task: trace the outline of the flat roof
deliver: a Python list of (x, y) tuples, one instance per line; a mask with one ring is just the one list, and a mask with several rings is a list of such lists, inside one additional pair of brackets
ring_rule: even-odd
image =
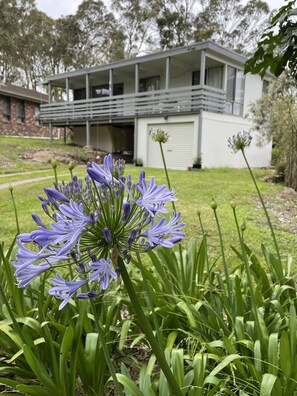
[(47, 81), (51, 81), (58, 80), (62, 78), (79, 76), (83, 74), (104, 71), (106, 70), (120, 68), (120, 67), (143, 63), (148, 61), (161, 59), (178, 55), (194, 51), (209, 50), (217, 54), (230, 59), (239, 63), (244, 64), (246, 60), (246, 57), (231, 50), (227, 49), (222, 46), (210, 41), (208, 41), (199, 43), (187, 46), (156, 52), (149, 54), (137, 57), (113, 62), (97, 66), (85, 68), (58, 74), (48, 76)]

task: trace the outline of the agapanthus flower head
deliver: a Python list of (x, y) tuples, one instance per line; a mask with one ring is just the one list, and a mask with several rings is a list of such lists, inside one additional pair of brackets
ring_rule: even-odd
[(237, 153), (239, 151), (243, 151), (250, 146), (252, 139), (251, 133), (244, 131), (236, 134), (229, 138), (228, 139), (228, 147), (231, 148), (231, 149), (233, 153)]
[(158, 130), (150, 129), (149, 133), (151, 137), (152, 140), (156, 142), (164, 144), (168, 141), (170, 136), (169, 133), (160, 128), (156, 129)]
[[(105, 156), (102, 166), (91, 162), (87, 166), (87, 175), (84, 182), (75, 176), (68, 184), (64, 182), (51, 188), (45, 188), (46, 197), (40, 197), (45, 214), (50, 217), (50, 226), (34, 213), (33, 218), (39, 228), (29, 233), (18, 235), (19, 246), (15, 261), (12, 262), (20, 287), (28, 287), (33, 280), (41, 274), (54, 271), (57, 275), (49, 279), (52, 284), (49, 293), (63, 300), (59, 309), (64, 307), (71, 298), (94, 298), (107, 289), (119, 275), (117, 271), (117, 258), (121, 257), (126, 263), (130, 262), (133, 252), (145, 252), (158, 246), (171, 247), (185, 237), (183, 230), (185, 224), (179, 223), (180, 215), (173, 214), (169, 219), (163, 216), (167, 214), (166, 204), (176, 200), (175, 191), (169, 189), (164, 185), (157, 185), (155, 178), (146, 179), (144, 171), (140, 172), (139, 178), (134, 184), (130, 175), (124, 176), (124, 166), (122, 161), (113, 162), (112, 155)], [(72, 270), (67, 272), (70, 264)]]

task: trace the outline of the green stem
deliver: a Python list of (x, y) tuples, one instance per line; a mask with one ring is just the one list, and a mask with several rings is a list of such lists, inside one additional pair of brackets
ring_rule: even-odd
[[(162, 144), (163, 143), (159, 142), (159, 145), (162, 158), (163, 165), (167, 182), (167, 184), (170, 191), (171, 189), (171, 185), (168, 172), (165, 158), (163, 150)], [(185, 280), (184, 267), (183, 263), (183, 259), (181, 243), (178, 244), (179, 248), (179, 253), (181, 265), (181, 274), (182, 282), (184, 285)], [(174, 213), (176, 216), (176, 207), (174, 201), (171, 201)]]
[[(160, 141), (159, 143), (162, 159), (163, 164), (166, 178), (168, 187), (171, 191), (171, 185), (168, 172), (167, 167), (163, 150), (162, 144)], [(172, 201), (172, 205), (175, 215), (176, 213), (176, 209), (174, 201)]]
[(217, 214), (216, 209), (213, 208), (213, 210), (217, 227), (219, 236), (221, 252), (222, 256), (223, 265), (225, 274), (227, 289), (228, 293), (228, 297), (231, 302), (231, 292), (230, 279), (229, 272), (225, 256), (223, 239), (222, 236), (221, 229), (219, 221)]
[(110, 373), (114, 383), (118, 395), (122, 395), (123, 393), (122, 389), (119, 382), (118, 382), (115, 370), (105, 341), (105, 337), (104, 332), (100, 323), (99, 319), (93, 299), (91, 299), (91, 305), (94, 317), (96, 329), (98, 333), (105, 359)]
[(154, 323), (154, 325), (156, 332), (157, 339), (159, 343), (160, 347), (162, 347), (162, 338), (160, 333), (158, 320), (156, 314), (154, 305), (152, 300), (150, 290), (149, 292), (148, 284), (146, 279), (142, 262), (141, 258), (139, 253), (137, 252), (136, 254), (139, 265), (141, 272), (144, 284), (148, 299), (150, 310), (151, 310)]
[(274, 231), (268, 212), (265, 204), (260, 191), (257, 184), (256, 180), (250, 167), (244, 151), (245, 150), (241, 150), (248, 169), (251, 177), (255, 186), (256, 190), (263, 208), (271, 233), (274, 244), (279, 261), (281, 262), (281, 258), (279, 250), (278, 245)]
[(9, 188), (11, 195), (11, 197), (13, 204), (14, 211), (15, 215), (17, 231), (17, 234), (20, 234), (20, 230), (18, 216), (17, 210), (14, 198), (13, 192), (13, 188), (11, 185)]
[(244, 244), (243, 236), (241, 235), (237, 217), (236, 210), (235, 208), (232, 208), (237, 230), (241, 248), (242, 253), (243, 261), (246, 271), (249, 285), (252, 303), (252, 308), (257, 328), (259, 332), (260, 335), (261, 331), (261, 326), (259, 322), (257, 307), (254, 291), (254, 287), (253, 280), (250, 268), (249, 262)]
[(138, 322), (141, 329), (145, 334), (148, 341), (151, 347), (168, 382), (171, 388), (172, 393), (170, 394), (177, 396), (182, 396), (181, 390), (175, 379), (175, 378), (168, 365), (166, 359), (163, 349), (161, 348), (152, 331), (150, 323), (145, 315), (139, 302), (135, 291), (123, 261), (119, 256), (118, 265), (120, 269), (121, 276), (125, 285), (127, 291), (132, 305), (137, 316)]

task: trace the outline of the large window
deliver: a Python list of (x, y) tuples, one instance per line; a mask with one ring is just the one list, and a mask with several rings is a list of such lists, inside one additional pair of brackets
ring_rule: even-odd
[(139, 92), (146, 92), (160, 90), (160, 76), (154, 76), (152, 77), (144, 78), (139, 80)]
[[(208, 86), (220, 89), (222, 89), (223, 77), (223, 70), (224, 70), (222, 66), (217, 66), (219, 67), (214, 67), (206, 69), (205, 72), (205, 79), (204, 84)], [(200, 70), (196, 71), (194, 71), (192, 75), (192, 85), (200, 85)]]
[(40, 107), (39, 105), (35, 105), (35, 125), (40, 125)]
[(2, 106), (3, 120), (9, 122), (11, 119), (11, 113), (10, 98), (4, 96), (2, 100)]
[(243, 71), (230, 66), (228, 66), (227, 71), (227, 82), (226, 103), (226, 107), (225, 109), (226, 113), (242, 116), (243, 112), (244, 93), (245, 77)]
[[(109, 84), (101, 84), (103, 85), (93, 86), (90, 91), (90, 98), (94, 98), (107, 97), (109, 96)], [(86, 98), (86, 88), (82, 88), (80, 89), (75, 89), (74, 92), (74, 100), (85, 100)], [(113, 86), (113, 96), (119, 95), (123, 95), (124, 88), (124, 84), (122, 83), (114, 83)]]
[(25, 123), (25, 102), (22, 100), (18, 100), (17, 103), (17, 122), (21, 123)]

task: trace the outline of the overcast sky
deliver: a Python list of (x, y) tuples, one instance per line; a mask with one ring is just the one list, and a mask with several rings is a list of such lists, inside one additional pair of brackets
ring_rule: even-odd
[[(82, 0), (36, 0), (37, 8), (53, 18), (57, 18), (63, 15), (64, 16), (74, 14)], [(271, 9), (274, 8), (278, 8), (286, 4), (286, 0), (266, 0), (269, 5)]]

